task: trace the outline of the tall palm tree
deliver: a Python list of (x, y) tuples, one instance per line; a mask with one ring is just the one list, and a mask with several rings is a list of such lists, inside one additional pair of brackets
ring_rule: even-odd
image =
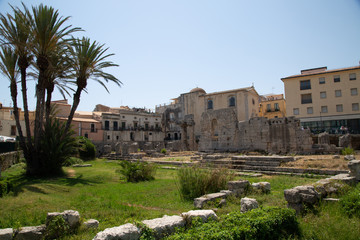
[[(23, 136), (23, 135), (20, 123), (19, 112), (17, 100), (17, 88), (18, 68), (17, 64), (18, 60), (18, 56), (11, 47), (6, 46), (2, 46), (1, 48), (0, 57), (0, 70), (10, 81), (10, 91), (13, 103), (13, 111), (15, 118), (16, 124), (19, 134), (20, 138), (25, 138)], [(20, 142), (22, 148), (23, 146), (26, 150), (26, 148), (24, 145), (26, 140), (22, 139)]]
[(37, 99), (35, 117), (34, 139), (35, 151), (39, 148), (40, 135), (43, 124), (44, 115), (45, 95), (47, 84), (50, 82), (48, 74), (48, 69), (50, 65), (50, 59), (53, 54), (57, 52), (57, 49), (66, 47), (68, 39), (65, 39), (72, 33), (81, 29), (79, 28), (74, 28), (70, 25), (64, 26), (69, 17), (60, 17), (58, 11), (51, 7), (41, 4), (37, 7), (33, 7), (32, 10), (33, 19), (32, 20), (31, 33), (33, 37), (32, 42), (31, 49), (36, 57), (36, 64), (39, 71), (39, 76), (36, 88), (36, 95)]
[(74, 94), (72, 107), (67, 121), (66, 127), (66, 131), (68, 131), (71, 125), (72, 120), (75, 112), (80, 102), (80, 96), (82, 91), (86, 90), (87, 84), (88, 79), (92, 79), (96, 81), (100, 84), (109, 92), (102, 80), (109, 81), (113, 82), (119, 86), (123, 83), (111, 74), (104, 72), (104, 68), (119, 66), (110, 61), (106, 59), (115, 54), (105, 54), (108, 48), (104, 48), (104, 44), (100, 44), (95, 41), (91, 42), (89, 38), (84, 37), (81, 39), (73, 39), (71, 52), (73, 73), (76, 80), (76, 84), (77, 88)]
[[(27, 138), (27, 145), (25, 142), (22, 132), (21, 126), (18, 126), (18, 130), (20, 139), (20, 145), (22, 146), (24, 153), (26, 159), (31, 159), (32, 148), (30, 123), (29, 116), (27, 100), (27, 96), (26, 71), (30, 64), (32, 59), (32, 55), (29, 49), (30, 33), (29, 28), (30, 24), (29, 19), (27, 16), (28, 11), (24, 4), (24, 13), (18, 8), (12, 7), (14, 14), (14, 16), (7, 14), (6, 15), (0, 14), (0, 40), (3, 45), (13, 46), (14, 50), (14, 53), (18, 56), (18, 60), (17, 64), (20, 69), (21, 77), (21, 84), (23, 103), (24, 111), (25, 123)], [(15, 116), (16, 121), (19, 121), (18, 116)], [(18, 104), (14, 103), (14, 107)]]

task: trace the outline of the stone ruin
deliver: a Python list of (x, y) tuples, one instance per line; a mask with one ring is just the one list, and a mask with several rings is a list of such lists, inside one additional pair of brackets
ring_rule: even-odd
[(284, 195), (285, 199), (288, 203), (288, 207), (295, 209), (298, 214), (300, 214), (306, 211), (306, 209), (312, 209), (314, 205), (317, 205), (321, 199), (324, 199), (334, 193), (336, 193), (345, 185), (343, 184), (353, 185), (360, 181), (360, 160), (353, 160), (348, 163), (349, 170), (349, 174), (339, 174), (329, 178), (319, 180), (313, 185), (299, 186), (289, 189), (284, 190)]
[(269, 119), (261, 117), (251, 118), (250, 120), (238, 122), (235, 111), (231, 109), (222, 109), (220, 110), (208, 111), (202, 114), (201, 127), (201, 135), (199, 143), (199, 151), (252, 151), (257, 150), (272, 153), (308, 153), (312, 152), (312, 138), (309, 130), (305, 130), (300, 127), (300, 121), (294, 117)]

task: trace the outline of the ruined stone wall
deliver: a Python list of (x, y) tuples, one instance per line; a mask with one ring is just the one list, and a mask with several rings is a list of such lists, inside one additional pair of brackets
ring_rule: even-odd
[(239, 132), (237, 126), (237, 118), (236, 113), (234, 109), (221, 109), (217, 110), (207, 111), (202, 114), (201, 127), (201, 135), (199, 143), (199, 151), (210, 151), (214, 150), (227, 151), (236, 151), (239, 147)]

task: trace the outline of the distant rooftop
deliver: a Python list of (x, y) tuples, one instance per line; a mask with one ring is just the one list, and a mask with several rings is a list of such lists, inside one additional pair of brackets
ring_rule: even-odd
[(333, 73), (338, 72), (351, 70), (360, 69), (360, 66), (356, 66), (344, 68), (335, 69), (327, 70), (327, 66), (323, 67), (310, 69), (301, 70), (301, 74), (293, 75), (283, 78), (280, 79), (283, 80), (300, 77), (305, 76), (317, 75), (327, 73)]

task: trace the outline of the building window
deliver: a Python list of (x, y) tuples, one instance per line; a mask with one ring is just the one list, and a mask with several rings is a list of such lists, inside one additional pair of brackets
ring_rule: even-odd
[(123, 130), (124, 129), (126, 128), (126, 122), (122, 122), (121, 124), (123, 125), (121, 126)]
[(271, 104), (267, 104), (266, 110), (267, 112), (271, 112)]
[(352, 111), (359, 111), (359, 103), (352, 103)]
[(170, 118), (170, 120), (174, 120), (175, 115), (174, 114), (172, 111), (169, 116)]
[(137, 128), (138, 127), (138, 123), (136, 122), (134, 122), (134, 128)]
[(310, 80), (302, 80), (304, 81), (300, 81), (300, 90), (304, 90), (311, 89), (311, 84)]
[(85, 133), (84, 136), (86, 138), (88, 138), (88, 133)]
[(148, 130), (149, 128), (149, 124), (147, 123), (145, 123), (145, 130)]
[(207, 103), (207, 109), (213, 109), (213, 102), (210, 98)]
[(119, 136), (116, 136), (116, 140), (119, 140)]
[(105, 130), (109, 130), (109, 126), (110, 124), (108, 120), (106, 120), (105, 123)]
[(351, 88), (351, 96), (355, 96), (359, 94), (358, 93), (357, 88)]
[(115, 121), (113, 123), (113, 130), (116, 131), (118, 130), (118, 123), (119, 122)]
[(343, 112), (343, 105), (341, 104), (337, 105), (336, 106), (336, 111), (339, 112)]
[(326, 97), (326, 92), (320, 92), (320, 97), (321, 99), (325, 99)]
[(13, 136), (17, 135), (16, 134), (16, 125), (11, 125), (11, 131), (10, 135)]
[(335, 97), (341, 97), (342, 96), (341, 91), (342, 90), (335, 90)]
[(278, 103), (275, 103), (274, 106), (274, 110), (276, 111), (280, 111), (280, 108)]
[(311, 94), (302, 94), (301, 97), (301, 104), (307, 104), (312, 103), (312, 98)]
[(110, 135), (107, 135), (107, 139), (110, 140)]
[(356, 73), (352, 73), (350, 74), (349, 75), (349, 80), (356, 80)]
[(90, 131), (93, 132), (95, 132), (95, 124), (93, 123), (91, 123), (91, 127), (90, 125), (91, 128)]
[(334, 78), (334, 82), (340, 82), (340, 76), (339, 75), (335, 75)]
[(321, 113), (327, 113), (328, 111), (328, 110), (327, 106), (321, 106)]
[(319, 80), (319, 84), (325, 84), (325, 77), (320, 77)]
[(122, 116), (122, 118), (125, 118), (125, 116)]
[(295, 115), (299, 115), (299, 108), (294, 108), (293, 111), (294, 116)]
[(313, 107), (308, 107), (307, 110), (307, 114), (313, 114)]
[(235, 106), (235, 98), (236, 97), (232, 96), (230, 97), (229, 98), (229, 107), (231, 107)]

